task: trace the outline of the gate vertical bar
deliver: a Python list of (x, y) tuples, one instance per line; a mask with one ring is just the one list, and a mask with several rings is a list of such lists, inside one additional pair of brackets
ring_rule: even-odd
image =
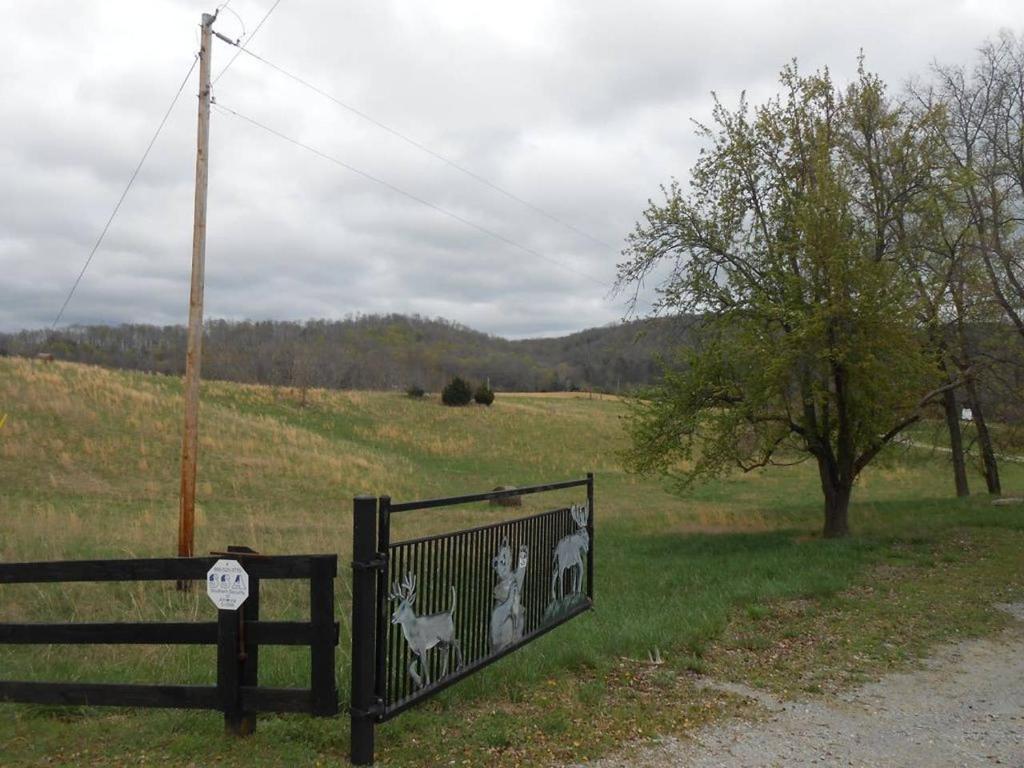
[(587, 479), (587, 504), (588, 508), (587, 529), (589, 540), (589, 548), (587, 556), (587, 595), (592, 602), (594, 598), (594, 473), (588, 472), (586, 477)]
[(355, 765), (369, 765), (373, 763), (374, 755), (375, 672), (376, 590), (377, 577), (373, 570), (376, 556), (377, 498), (369, 496), (359, 496), (354, 499), (353, 510), (352, 614), (351, 701), (350, 760)]
[[(401, 697), (401, 660), (400, 653), (402, 640), (400, 631), (389, 631), (388, 667), (389, 665), (388, 695), (388, 706)], [(409, 559), (409, 552), (408, 547), (401, 547), (394, 550), (392, 554), (393, 559), (389, 566), (389, 582), (393, 583), (402, 574), (408, 569)]]
[(388, 651), (387, 598), (389, 587), (388, 583), (390, 560), (390, 496), (382, 496), (379, 501), (377, 542), (376, 547), (377, 556), (384, 561), (377, 574), (377, 592), (375, 656), (376, 667), (374, 696), (376, 703), (382, 707), (387, 700), (387, 659)]

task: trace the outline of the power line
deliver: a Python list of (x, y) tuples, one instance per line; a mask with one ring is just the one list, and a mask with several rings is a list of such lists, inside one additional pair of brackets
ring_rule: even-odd
[(617, 248), (515, 194), (418, 141), (338, 98), (308, 81), (225, 37), (220, 39), (239, 48), (229, 65), (243, 52), (295, 82), (325, 98), (353, 114), (391, 134), (410, 145), (443, 162), (454, 169), (557, 224), (605, 248), (617, 252)]
[(68, 305), (119, 210), (175, 106), (191, 75), (198, 60), (197, 55), (192, 62), (146, 148), (115, 205), (112, 212), (90, 252), (51, 326), (52, 331), (61, 319)]
[(289, 136), (246, 115), (240, 113), (219, 103), (214, 103), (214, 107), (220, 110), (267, 132), (274, 136), (375, 183), (489, 236), (517, 249), (589, 280), (605, 288), (609, 286), (601, 280), (487, 228), (392, 184), (357, 168), (337, 158)]
[[(281, 0), (276, 0), (264, 15), (246, 40), (244, 45), (237, 41), (233, 42), (228, 39), (221, 37), (221, 39), (237, 47), (238, 49), (229, 61), (213, 80), (211, 84), (216, 84), (219, 80), (235, 62), (242, 52), (248, 52), (245, 46), (249, 44), (276, 8), (280, 4)], [(244, 32), (244, 22), (243, 25), (243, 37), (245, 37)]]

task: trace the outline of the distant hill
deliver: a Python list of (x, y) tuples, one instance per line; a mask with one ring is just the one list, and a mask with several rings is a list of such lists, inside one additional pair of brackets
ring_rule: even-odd
[[(556, 391), (576, 389), (619, 391), (653, 381), (660, 371), (659, 358), (690, 342), (691, 319), (670, 318), (636, 321), (586, 330), (563, 337), (512, 341), (483, 333), (446, 320), (400, 315), (365, 315), (338, 321), (313, 320), (304, 322), (212, 320), (205, 324), (203, 371), (204, 378), (277, 385), (321, 387), (343, 389), (403, 389), (414, 385), (436, 392), (454, 374), (479, 382), (489, 379), (493, 388), (509, 391)], [(48, 351), (59, 359), (112, 367), (178, 375), (184, 371), (185, 329), (180, 326), (131, 325), (111, 326), (76, 326), (54, 332), (39, 330), (0, 335), (0, 354), (29, 356)]]

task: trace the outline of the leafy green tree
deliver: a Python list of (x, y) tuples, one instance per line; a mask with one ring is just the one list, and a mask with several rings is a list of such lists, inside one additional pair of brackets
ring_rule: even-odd
[(689, 194), (673, 181), (660, 204), (652, 202), (630, 237), (619, 272), (619, 288), (640, 284), (655, 272), (663, 274), (655, 314), (698, 314), (697, 344), (665, 372), (661, 382), (631, 401), (632, 446), (626, 459), (634, 471), (667, 473), (686, 483), (715, 476), (734, 466), (744, 470), (809, 459), (817, 462), (824, 501), (824, 535), (831, 537), (847, 535), (849, 498), (859, 473), (950, 384), (941, 380), (926, 334), (920, 327), (913, 282), (899, 257), (903, 250), (917, 248), (914, 202), (933, 174), (930, 122), (942, 118), (938, 111), (918, 115), (888, 101), (882, 81), (860, 68), (858, 78), (845, 92), (835, 87), (827, 71), (804, 77), (793, 63), (780, 73), (783, 94), (752, 110), (743, 99), (736, 110), (727, 109), (716, 98), (712, 124), (698, 131), (709, 142), (693, 168)]

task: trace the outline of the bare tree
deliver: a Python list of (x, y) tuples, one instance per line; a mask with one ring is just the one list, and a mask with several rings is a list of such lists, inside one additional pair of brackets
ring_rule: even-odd
[(985, 368), (979, 361), (969, 328), (991, 319), (986, 310), (991, 302), (1024, 339), (1024, 241), (1020, 226), (1024, 216), (1024, 41), (1007, 32), (981, 48), (975, 68), (935, 65), (935, 87), (917, 93), (919, 103), (928, 110), (941, 103), (947, 115), (942, 137), (945, 160), (944, 181), (949, 194), (940, 215), (944, 217), (947, 230), (955, 230), (955, 237), (945, 239), (949, 269), (949, 318), (954, 330), (955, 363), (964, 377), (964, 386), (976, 428), (983, 473), (989, 493), (1001, 493), (997, 457), (987, 420), (983, 391)]

